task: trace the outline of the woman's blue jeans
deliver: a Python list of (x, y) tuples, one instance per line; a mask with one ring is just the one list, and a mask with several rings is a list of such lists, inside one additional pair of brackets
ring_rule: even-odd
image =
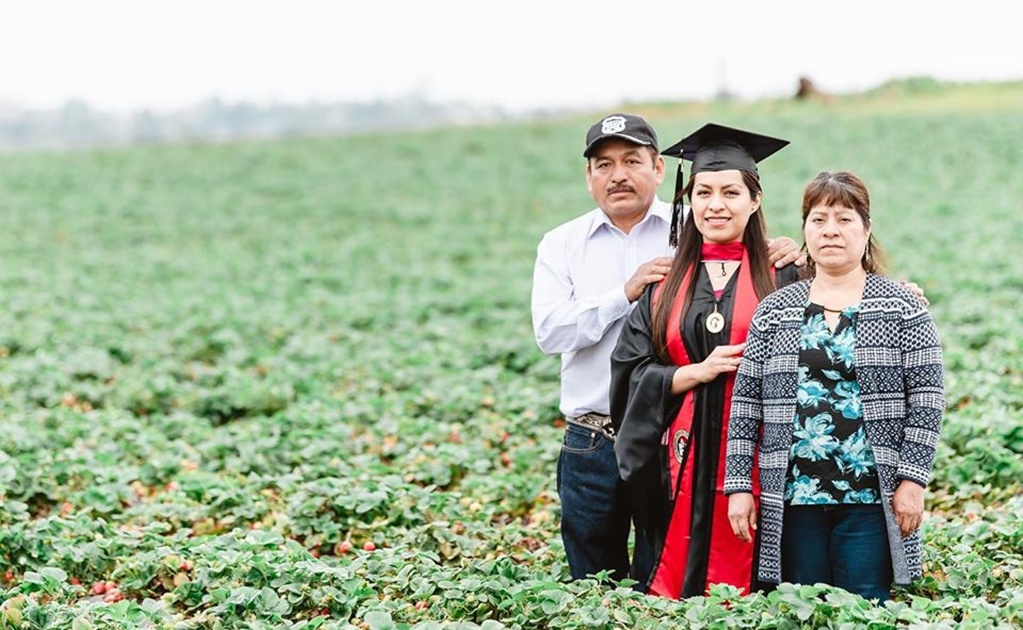
[(787, 582), (806, 584), (823, 583), (839, 587), (868, 599), (889, 600), (891, 584), (893, 578), (891, 556), (883, 508), (880, 504), (851, 505), (802, 505), (785, 507), (782, 540), (782, 579)]

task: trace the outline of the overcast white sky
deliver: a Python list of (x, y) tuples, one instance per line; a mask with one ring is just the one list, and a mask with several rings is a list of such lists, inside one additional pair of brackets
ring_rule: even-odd
[(228, 100), (303, 102), (387, 98), (418, 91), (433, 99), (495, 104), (514, 109), (544, 106), (609, 106), (625, 100), (705, 98), (717, 92), (722, 84), (743, 97), (791, 94), (801, 73), (828, 91), (868, 89), (891, 77), (923, 74), (961, 80), (1023, 78), (1022, 2), (978, 0), (962, 3), (913, 0), (853, 0), (838, 2), (799, 0), (677, 0), (673, 2), (521, 0), (515, 2), (391, 0), (343, 1), (177, 0), (169, 3), (138, 0), (0, 0), (0, 101), (29, 107), (54, 106), (73, 96), (105, 109), (175, 109), (215, 96)]

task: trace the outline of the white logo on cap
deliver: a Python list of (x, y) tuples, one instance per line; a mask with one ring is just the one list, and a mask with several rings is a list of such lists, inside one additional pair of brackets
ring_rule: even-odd
[(619, 116), (611, 116), (602, 120), (601, 133), (604, 134), (612, 134), (624, 131), (626, 127), (626, 118)]

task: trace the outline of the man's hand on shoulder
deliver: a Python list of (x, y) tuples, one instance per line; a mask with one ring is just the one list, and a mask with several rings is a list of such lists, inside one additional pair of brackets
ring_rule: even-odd
[(672, 261), (672, 257), (659, 257), (642, 264), (624, 286), (625, 293), (630, 303), (639, 299), (648, 284), (661, 281), (667, 274), (670, 269)]
[(924, 292), (923, 288), (914, 282), (911, 282), (903, 278), (904, 279), (900, 279), (900, 283), (912, 292), (923, 304), (925, 308), (929, 307), (929, 301)]
[(780, 268), (792, 263), (800, 267), (805, 264), (805, 257), (794, 240), (788, 237), (779, 237), (767, 240), (768, 248), (769, 263), (778, 268)]

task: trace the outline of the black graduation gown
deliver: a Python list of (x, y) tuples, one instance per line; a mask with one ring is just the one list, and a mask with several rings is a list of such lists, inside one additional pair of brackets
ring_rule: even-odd
[[(663, 363), (657, 354), (651, 335), (652, 307), (655, 285), (649, 285), (624, 325), (612, 356), (612, 375), (610, 393), (610, 410), (617, 434), (615, 448), (621, 474), (636, 506), (637, 535), (646, 536), (659, 558), (674, 507), (669, 468), (670, 447), (662, 444), (662, 437), (678, 413), (685, 397), (694, 394), (695, 390), (679, 395), (671, 394), (671, 380), (678, 366)], [(692, 449), (686, 456), (694, 458), (692, 469), (691, 534), (681, 597), (705, 594), (711, 542), (710, 521), (719, 471), (724, 463), (720, 454), (727, 420), (724, 416), (726, 385), (725, 375), (699, 387), (695, 397), (691, 439)], [(700, 265), (693, 301), (682, 325), (682, 341), (692, 363), (703, 362), (716, 346), (729, 343), (738, 272), (733, 275), (719, 300), (715, 299), (710, 279), (704, 266)], [(706, 330), (705, 320), (716, 308), (725, 318), (725, 327), (718, 334)], [(783, 286), (798, 279), (798, 269), (791, 265), (776, 272), (776, 284)]]

